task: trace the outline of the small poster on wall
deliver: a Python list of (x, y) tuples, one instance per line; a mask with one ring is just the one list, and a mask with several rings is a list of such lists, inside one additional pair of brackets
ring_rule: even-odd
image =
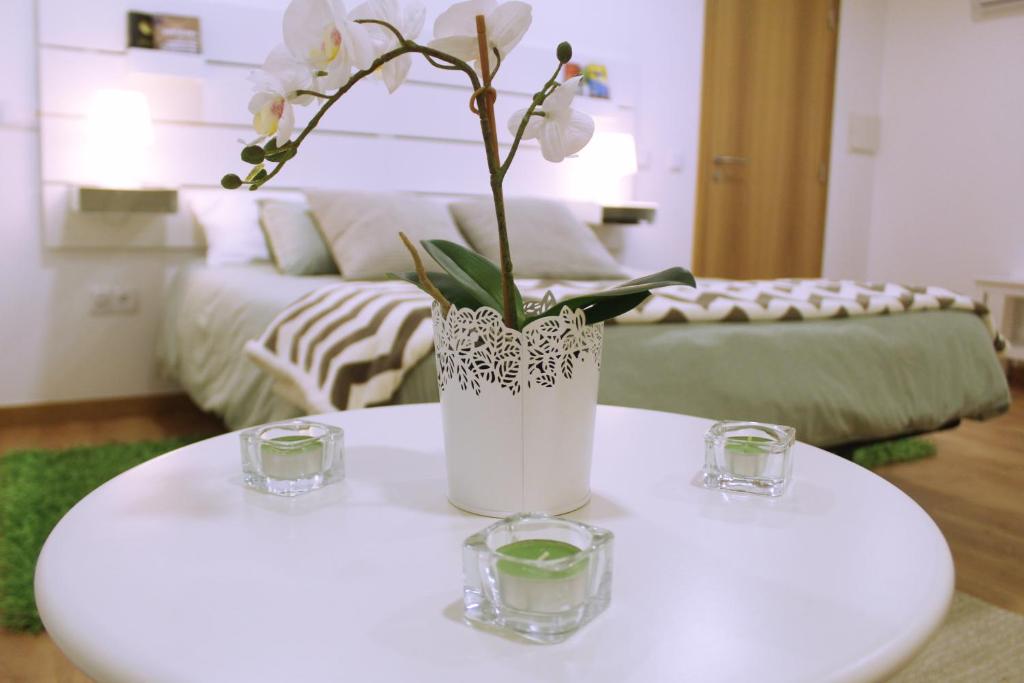
[(197, 54), (201, 52), (200, 22), (198, 17), (133, 12), (128, 13), (128, 43), (130, 47), (164, 50)]
[(605, 65), (599, 64), (587, 64), (583, 70), (584, 91), (591, 97), (604, 98), (610, 98), (610, 94), (607, 69)]
[(570, 62), (565, 64), (563, 71), (563, 82), (582, 74), (582, 94), (592, 97), (601, 98), (610, 98), (610, 93), (608, 82), (607, 68), (600, 64), (588, 64), (582, 68), (578, 63)]

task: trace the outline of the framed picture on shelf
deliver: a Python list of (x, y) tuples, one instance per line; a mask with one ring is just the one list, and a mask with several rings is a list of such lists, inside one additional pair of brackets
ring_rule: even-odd
[(583, 83), (584, 93), (590, 97), (603, 98), (610, 98), (607, 69), (605, 65), (592, 63), (586, 65), (583, 69)]
[(128, 15), (128, 47), (163, 50), (199, 54), (201, 50), (200, 20), (196, 17), (136, 12), (132, 11)]

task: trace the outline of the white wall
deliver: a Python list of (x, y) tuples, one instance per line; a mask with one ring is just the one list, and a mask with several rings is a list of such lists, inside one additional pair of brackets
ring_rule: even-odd
[(837, 48), (828, 198), (823, 256), (823, 276), (831, 278), (863, 279), (867, 271), (868, 249), (874, 182), (875, 156), (850, 150), (849, 131), (851, 119), (855, 117), (878, 117), (884, 47), (886, 0), (848, 0), (841, 4), (840, 27)]
[(35, 107), (32, 32), (32, 4), (23, 0), (10, 7), (7, 20), (0, 25), (0, 64), (4, 65), (3, 77), (4, 87), (0, 98), (0, 148), (5, 150), (5, 163), (0, 164), (0, 205), (3, 209), (0, 225), (0, 321), (0, 402), (10, 402), (32, 383), (31, 370), (25, 367), (26, 350), (41, 345), (44, 311), (38, 309), (38, 300), (30, 292), (40, 285), (38, 252), (39, 234)]
[[(170, 252), (54, 252), (41, 247), (40, 202), (35, 32), (32, 0), (9, 0), (5, 5), (5, 21), (0, 24), (0, 53), (4, 87), (0, 93), (0, 144), (4, 150), (4, 162), (0, 167), (0, 204), (3, 208), (0, 264), (0, 405), (131, 395), (167, 391), (173, 387), (160, 378), (152, 356), (166, 274), (189, 256)], [(90, 285), (121, 282), (138, 288), (142, 304), (140, 314), (132, 317), (92, 317), (88, 315)]]
[(630, 5), (629, 12), (620, 12), (616, 20), (624, 23), (626, 44), (631, 45), (633, 59), (647, 66), (640, 71), (640, 100), (637, 111), (637, 146), (640, 169), (634, 180), (634, 198), (659, 203), (656, 224), (623, 229), (624, 244), (620, 257), (630, 266), (651, 270), (677, 265), (689, 266), (691, 261), (700, 116), (704, 19), (704, 0), (679, 0), (672, 2), (643, 0)]
[(974, 22), (967, 0), (893, 0), (886, 12), (881, 100), (882, 144), (876, 163), (867, 273), (872, 279), (938, 284), (973, 293), (974, 276), (1024, 273), (1024, 13)]

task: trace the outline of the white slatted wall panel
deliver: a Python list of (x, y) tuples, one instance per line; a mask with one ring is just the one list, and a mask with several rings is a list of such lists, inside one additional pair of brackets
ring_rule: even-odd
[[(190, 195), (217, 190), (222, 174), (241, 170), (239, 138), (253, 138), (246, 106), (251, 92), (247, 74), (280, 38), (280, 12), (183, 0), (82, 2), (78, 0), (40, 0), (38, 7), (40, 103), (45, 240), (51, 247), (195, 248), (199, 239), (188, 210)], [(361, 83), (334, 107), (296, 158), (275, 178), (274, 189), (339, 188), (406, 191), (444, 195), (485, 194), (488, 190), (478, 121), (468, 110), (470, 87), (459, 74), (437, 70), (417, 59), (406, 83), (390, 97), (381, 83)], [(99, 88), (125, 88), (146, 92), (155, 124), (147, 186), (181, 188), (181, 209), (177, 215), (87, 214), (71, 211), (72, 187), (94, 183), (86, 147), (86, 112), (93, 93)], [(198, 56), (125, 49), (128, 9), (200, 16), (204, 53)], [(506, 182), (506, 193), (584, 199), (588, 183), (572, 159), (558, 165), (545, 162), (534, 144), (523, 144)], [(554, 66), (551, 51), (518, 47), (501, 69), (497, 107), (501, 144), (511, 142), (503, 123), (511, 112), (528, 104), (530, 94), (549, 76)], [(616, 75), (615, 101), (578, 98), (579, 107), (598, 118), (600, 128), (632, 132), (634, 124), (631, 66), (612, 63), (608, 70)], [(299, 110), (305, 118), (316, 110)]]

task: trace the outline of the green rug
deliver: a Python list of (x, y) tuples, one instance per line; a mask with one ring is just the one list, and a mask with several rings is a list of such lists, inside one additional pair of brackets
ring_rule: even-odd
[(915, 460), (935, 455), (937, 449), (933, 443), (917, 437), (909, 437), (868, 444), (854, 448), (850, 457), (854, 462), (867, 468), (871, 469), (888, 464)]
[(0, 625), (12, 631), (39, 632), (42, 626), (34, 600), (33, 582), (36, 560), (47, 536), (63, 515), (88, 493), (120, 473), (142, 462), (196, 440), (196, 438), (173, 439), (125, 444), (117, 443), (60, 450), (20, 450), (0, 457)]

